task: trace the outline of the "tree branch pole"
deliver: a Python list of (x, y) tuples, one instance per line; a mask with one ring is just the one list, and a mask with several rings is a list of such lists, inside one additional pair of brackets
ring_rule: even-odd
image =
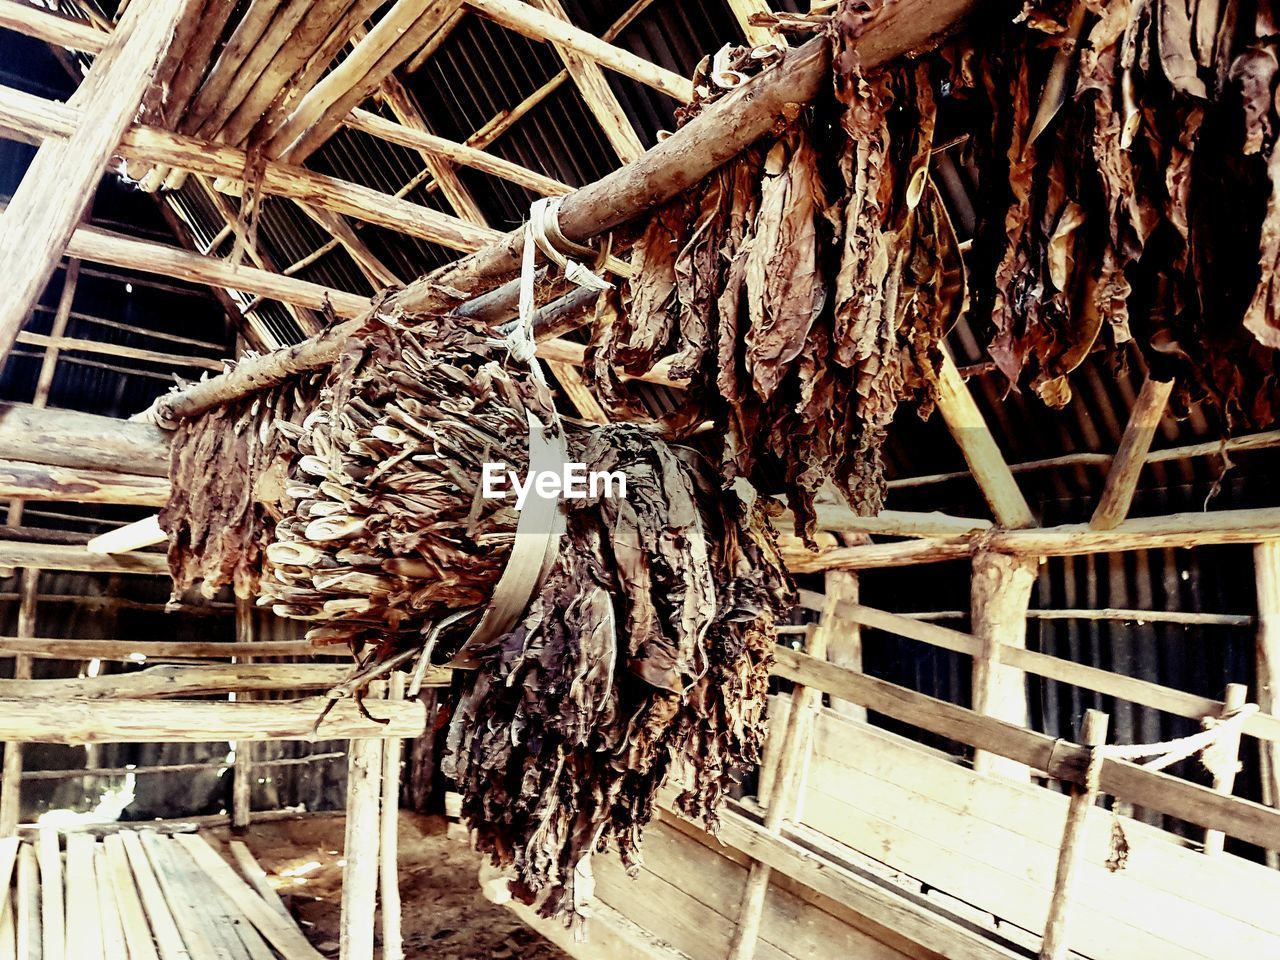
[[(815, 98), (828, 74), (829, 48), (820, 37), (787, 53), (786, 59), (706, 108), (701, 114), (636, 161), (565, 197), (560, 208), (560, 229), (569, 240), (584, 243), (638, 217), (689, 188), (774, 129), (786, 126), (797, 107)], [(335, 326), (312, 340), (264, 356), (243, 360), (234, 370), (171, 395), (163, 400), (161, 414), (170, 421), (187, 418), (281, 382), (295, 374), (331, 364), (340, 354), (344, 340), (364, 324), (358, 318)], [(392, 294), (378, 308), (381, 313), (402, 312), (409, 315), (447, 311), (503, 282), (519, 268), (524, 232), (520, 228)], [(977, 5), (979, 0), (912, 0), (891, 5), (857, 46), (864, 69), (869, 70), (926, 46), (956, 27)]]

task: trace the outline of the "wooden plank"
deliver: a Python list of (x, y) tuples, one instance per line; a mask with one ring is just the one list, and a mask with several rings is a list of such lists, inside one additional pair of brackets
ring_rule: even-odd
[(105, 850), (101, 844), (96, 844), (93, 850), (93, 859), (99, 916), (102, 924), (103, 954), (105, 960), (131, 960), (129, 948), (125, 936), (119, 907)]
[(103, 937), (98, 895), (95, 884), (94, 851), (95, 841), (90, 835), (69, 832), (66, 837), (66, 897), (68, 920), (66, 927), (66, 956), (71, 960), (103, 960)]
[(0, 893), (0, 960), (17, 960), (16, 945), (16, 919), (14, 903), (14, 893), (6, 886)]
[(242, 875), (253, 889), (274, 912), (283, 920), (290, 923), (295, 922), (276, 890), (270, 883), (266, 873), (245, 843), (239, 840), (232, 840), (229, 845), (230, 851)]
[(19, 850), (17, 866), (17, 886), (15, 898), (16, 922), (16, 949), (19, 960), (43, 960), (41, 933), (41, 915), (39, 882), (36, 854), (31, 844), (23, 844)]
[(0, 276), (6, 277), (6, 295), (0, 303), (0, 357), (8, 354), (18, 333), (47, 284), (76, 227), (91, 203), (103, 170), (137, 110), (156, 63), (165, 50), (176, 23), (191, 0), (158, 0), (127, 9), (73, 99), (82, 116), (93, 120), (79, 125), (64, 144), (49, 143), (41, 146), (0, 219)]
[(243, 960), (243, 956), (233, 955), (213, 928), (204, 908), (203, 898), (198, 891), (186, 882), (175, 856), (179, 852), (171, 838), (147, 831), (137, 834), (172, 917), (182, 919), (179, 928), (183, 942), (192, 960)]
[(1110, 467), (1101, 496), (1089, 524), (1094, 529), (1113, 529), (1127, 518), (1139, 479), (1157, 429), (1162, 418), (1174, 385), (1174, 380), (1163, 381), (1155, 380), (1148, 374), (1137, 397), (1119, 447)]
[(353, 701), (340, 700), (332, 704), (326, 697), (316, 697), (297, 700), (245, 702), (124, 700), (104, 701), (62, 701), (45, 698), (0, 698), (0, 738), (49, 743), (144, 742), (204, 742), (220, 740), (318, 740), (395, 737), (408, 738), (420, 735), (426, 726), (425, 708), (419, 700), (366, 705), (366, 709), (382, 722), (367, 719)]
[[(322, 955), (312, 947), (294, 924), (286, 921), (267, 905), (198, 834), (178, 834), (173, 838), (207, 874), (224, 896), (228, 897), (272, 946), (287, 960), (323, 960)], [(369, 918), (372, 924), (372, 911)]]
[[(775, 649), (775, 673), (859, 703), (920, 728), (1004, 756), (1061, 779), (1081, 783), (1088, 753), (1084, 748), (1000, 721), (886, 682), (851, 672), (782, 646)], [(1124, 761), (1106, 760), (1102, 768), (1102, 789), (1111, 795), (1270, 849), (1280, 843), (1280, 812), (1242, 798), (1221, 796), (1207, 788)]]
[[(242, 957), (246, 960), (276, 960), (276, 956), (249, 920), (235, 903), (224, 895), (206, 871), (195, 862), (183, 843), (170, 842), (168, 852), (186, 887), (198, 897), (209, 928), (220, 943), (220, 952), (232, 957)], [(182, 836), (194, 837), (193, 833)]]
[[(189, 960), (178, 932), (140, 847), (134, 856), (127, 851), (127, 844), (136, 841), (136, 835), (119, 833), (103, 837), (103, 851), (131, 960)], [(145, 875), (137, 877), (129, 862), (137, 858)], [(144, 912), (144, 900), (148, 903)], [(157, 943), (161, 949), (157, 955)]]
[(340, 924), (341, 957), (345, 960), (373, 960), (374, 944), (374, 915), (378, 877), (379, 841), (379, 809), (382, 745), (381, 740), (353, 739), (349, 745), (346, 830), (344, 850), (345, 859)]
[[(57, 829), (43, 826), (39, 831), (35, 847), (40, 869), (40, 923), (42, 947), (44, 960), (61, 960), (66, 954), (66, 909), (65, 905), (63, 865)], [(72, 956), (71, 960), (80, 960)]]

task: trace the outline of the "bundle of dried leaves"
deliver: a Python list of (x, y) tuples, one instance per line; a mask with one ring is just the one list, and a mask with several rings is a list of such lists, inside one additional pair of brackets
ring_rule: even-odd
[[(638, 375), (666, 358), (673, 375), (687, 381), (684, 407), (667, 425), (676, 433), (709, 417), (727, 428), (716, 434), (725, 480), (742, 475), (766, 487), (778, 475), (804, 535), (813, 535), (813, 496), (830, 480), (860, 513), (877, 513), (883, 502), (881, 447), (892, 416), (903, 399), (920, 397), (929, 413), (941, 335), (960, 313), (964, 292), (963, 269), (955, 233), (927, 174), (936, 110), (929, 65), (907, 66), (863, 77), (853, 48), (871, 16), (865, 5), (849, 4), (828, 24), (836, 65), (831, 93), (801, 114), (777, 140), (742, 154), (693, 190), (655, 212), (633, 252), (633, 275), (621, 296), (603, 308), (595, 329), (590, 368), (603, 396), (618, 410), (630, 404), (622, 374)], [(703, 64), (694, 84), (702, 98), (686, 113), (688, 117), (773, 57), (728, 48)]]
[[(764, 509), (725, 492), (713, 466), (689, 449), (668, 446), (655, 432), (624, 425), (600, 427), (569, 424), (565, 438), (569, 461), (627, 477), (626, 496), (564, 500), (568, 515), (555, 562), (513, 630), (467, 650), (475, 666), (457, 679), (447, 761), (482, 849), (515, 871), (515, 892), (550, 916), (585, 917), (590, 890), (580, 882), (590, 853), (615, 842), (629, 864), (636, 861), (641, 828), (653, 815), (656, 793), (671, 770), (681, 771), (681, 808), (714, 826), (717, 806), (733, 776), (758, 758), (774, 622), (791, 608), (790, 588)], [(523, 474), (529, 463), (529, 412), (548, 423), (554, 418), (545, 384), (484, 328), (429, 316), (408, 327), (374, 320), (351, 341), (307, 408), (280, 415), (279, 400), (210, 414), (175, 439), (176, 463), (188, 464), (215, 448), (231, 451), (218, 461), (224, 491), (259, 486), (246, 468), (268, 452), (275, 459), (272, 509), (242, 511), (234, 542), (264, 544), (261, 600), (281, 615), (316, 622), (308, 634), (317, 643), (346, 643), (359, 658), (355, 681), (437, 644), (438, 661), (457, 650), (483, 612), (511, 555), (518, 517), (511, 500), (482, 497), (482, 464), (493, 461)], [(181, 529), (199, 523), (221, 502), (207, 484), (192, 484), (171, 510)], [(223, 561), (227, 546), (203, 538), (173, 549), (201, 570)], [(244, 437), (258, 438), (246, 460)]]

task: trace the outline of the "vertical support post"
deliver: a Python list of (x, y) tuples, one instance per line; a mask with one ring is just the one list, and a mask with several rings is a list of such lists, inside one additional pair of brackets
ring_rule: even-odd
[[(1213, 769), (1212, 789), (1216, 792), (1227, 796), (1233, 792), (1235, 780), (1239, 769), (1240, 736), (1238, 732), (1232, 735), (1223, 737), (1209, 749), (1222, 763), (1222, 769)], [(1247, 703), (1248, 689), (1243, 683), (1228, 684), (1225, 692), (1223, 714), (1227, 716), (1239, 710)], [(1221, 831), (1205, 830), (1203, 853), (1212, 856), (1222, 855), (1224, 849), (1225, 836)]]
[[(1269, 540), (1254, 546), (1254, 561), (1257, 597), (1257, 636), (1256, 640), (1257, 680), (1257, 701), (1261, 711), (1280, 715), (1280, 540)], [(1280, 806), (1280, 743), (1259, 739), (1263, 800), (1272, 806)], [(1267, 851), (1267, 864), (1273, 868), (1280, 868), (1280, 852)]]
[[(1037, 571), (1037, 560), (980, 550), (972, 559), (971, 616), (974, 635), (984, 644), (981, 655), (975, 658), (972, 685), (973, 710), (1024, 727), (1028, 722), (1025, 673), (1000, 664), (1001, 647), (1026, 648), (1026, 615)], [(1023, 782), (1029, 780), (1029, 767), (982, 751), (975, 751), (974, 768), (980, 773), (995, 774)]]
[[(825, 573), (825, 598), (821, 615), (823, 623), (830, 622), (832, 627), (827, 636), (827, 661), (861, 673), (863, 660), (861, 624), (838, 616), (836, 612), (840, 603), (846, 601), (854, 603), (859, 602), (859, 585), (857, 573), (852, 571), (835, 570)], [(868, 719), (865, 706), (832, 697), (830, 709), (844, 716), (861, 721)]]
[(364, 738), (349, 741), (345, 856), (340, 921), (340, 960), (374, 960), (374, 923), (379, 875), (380, 790), (383, 750), (382, 739)]
[[(1068, 935), (1070, 892), (1082, 860), (1089, 813), (1097, 798), (1096, 785), (1088, 784), (1073, 793), (1067, 813), (1059, 856), (1054, 888), (1040, 954), (1040, 960), (1065, 960), (1068, 953)], [(1091, 709), (1086, 711), (1082, 728), (1082, 741), (1086, 746), (1095, 747), (1105, 744), (1109, 719), (1107, 714)]]
[[(23, 766), (23, 744), (18, 741), (7, 741), (4, 746), (3, 768), (0, 774), (0, 837), (16, 836), (21, 812), (21, 782)], [(35, 623), (38, 595), (39, 569), (25, 568), (22, 572), (20, 602), (17, 630), (19, 638), (27, 639), (35, 637)], [(14, 659), (14, 679), (30, 679), (32, 674), (32, 657), (21, 655)]]
[[(244, 833), (251, 823), (252, 789), (254, 775), (253, 762), (253, 741), (242, 740), (235, 743), (234, 754), (232, 792), (232, 812), (231, 823), (234, 833)], [(253, 615), (253, 604), (251, 600), (236, 596), (236, 642), (251, 642), (254, 636)], [(243, 663), (250, 658), (242, 658)], [(237, 694), (231, 694), (233, 700)]]
[[(821, 706), (822, 692), (797, 683), (793, 687), (785, 732), (779, 748), (778, 764), (765, 811), (764, 828), (772, 834), (780, 834), (783, 822), (791, 816), (794, 805), (798, 802), (804, 765), (811, 743), (813, 713)], [(771, 871), (771, 867), (753, 860), (741, 897), (736, 928), (727, 954), (728, 960), (751, 960), (755, 955)], [(809, 633), (807, 654), (820, 659), (825, 659), (834, 623), (824, 617), (824, 621)]]
[[(400, 770), (402, 741), (396, 738), (384, 740), (381, 783), (382, 797), (380, 840), (380, 878), (383, 960), (404, 960), (401, 926), (401, 904), (398, 871), (398, 829)], [(405, 693), (405, 675), (398, 671), (390, 677), (387, 700), (403, 700)]]

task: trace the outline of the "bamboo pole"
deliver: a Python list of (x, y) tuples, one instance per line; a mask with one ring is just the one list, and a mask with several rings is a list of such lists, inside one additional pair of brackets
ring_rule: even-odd
[[(827, 42), (820, 37), (793, 51), (783, 66), (765, 71), (706, 108), (693, 120), (631, 164), (566, 196), (560, 208), (560, 229), (569, 240), (584, 242), (635, 218), (692, 186), (786, 119), (797, 105), (815, 97), (826, 75), (829, 54)], [(241, 362), (234, 371), (189, 388), (166, 401), (166, 414), (174, 419), (186, 418), (282, 380), (295, 373), (331, 364), (341, 352), (343, 339), (358, 325), (339, 324), (324, 335), (297, 347)], [(524, 232), (519, 229), (413, 283), (388, 300), (385, 309), (403, 308), (410, 315), (447, 309), (494, 286), (519, 268)], [(870, 29), (857, 44), (863, 70), (870, 70), (909, 51), (916, 51), (950, 30), (976, 6), (977, 0), (914, 0), (896, 5), (893, 17), (887, 17), (878, 29)]]
[[(1267, 540), (1255, 546), (1253, 554), (1257, 597), (1257, 631), (1256, 650), (1258, 702), (1261, 712), (1280, 716), (1280, 540)], [(1274, 807), (1280, 807), (1280, 743), (1259, 743), (1263, 801)], [(1280, 851), (1272, 849), (1266, 853), (1267, 862), (1273, 869), (1280, 868)]]
[(362, 738), (350, 740), (349, 751), (345, 852), (340, 922), (340, 960), (374, 960), (374, 924), (379, 874), (380, 792), (383, 746), (382, 740)]
[[(6, 740), (4, 747), (3, 767), (0, 773), (0, 837), (15, 836), (21, 813), (21, 784), (23, 765), (23, 744), (20, 738)], [(38, 594), (39, 569), (27, 568), (22, 571), (21, 594), (17, 628), (20, 639), (34, 636)], [(15, 656), (13, 672), (14, 682), (28, 681), (32, 674), (32, 657), (20, 654)]]
[[(1054, 888), (1039, 960), (1066, 960), (1069, 948), (1068, 939), (1071, 889), (1079, 872), (1084, 856), (1084, 845), (1089, 813), (1097, 799), (1097, 785), (1086, 784), (1084, 788), (1074, 791), (1068, 809), (1060, 849)], [(1091, 709), (1086, 711), (1082, 728), (1082, 743), (1088, 747), (1100, 746), (1106, 741), (1108, 722), (1107, 714)]]
[[(1211, 772), (1213, 776), (1212, 788), (1217, 792), (1227, 796), (1232, 794), (1239, 765), (1240, 736), (1238, 732), (1228, 736), (1224, 736), (1209, 749), (1218, 760)], [(1248, 688), (1245, 684), (1231, 683), (1226, 686), (1222, 715), (1227, 716), (1238, 711), (1246, 705), (1248, 698)], [(1203, 853), (1210, 856), (1219, 856), (1224, 852), (1225, 834), (1216, 830), (1205, 830)]]
[[(973, 557), (971, 587), (971, 619), (974, 635), (982, 646), (974, 661), (972, 687), (975, 712), (1021, 726), (1028, 724), (1025, 674), (1020, 670), (1000, 663), (1001, 653), (1004, 648), (1026, 649), (1026, 614), (1037, 569), (1035, 560), (981, 551)], [(1028, 781), (1030, 772), (1026, 766), (978, 750), (974, 756), (974, 768), (978, 773), (992, 774), (1023, 782)]]
[(73, 100), (80, 114), (94, 122), (81, 124), (63, 144), (43, 143), (0, 219), (0, 276), (5, 277), (6, 295), (0, 302), (0, 356), (7, 356), (18, 333), (47, 284), (78, 222), (82, 219), (94, 195), (103, 170), (133, 118), (159, 58), (163, 54), (176, 23), (191, 0), (156, 0), (127, 9)]
[(1172, 380), (1165, 381), (1155, 380), (1148, 374), (1137, 397), (1119, 447), (1107, 476), (1101, 497), (1090, 521), (1090, 527), (1097, 529), (1114, 529), (1127, 517), (1137, 486), (1139, 478), (1174, 385)]
[[(379, 883), (381, 899), (382, 939), (382, 960), (404, 960), (403, 942), (401, 928), (401, 903), (398, 868), (398, 828), (402, 741), (392, 738), (382, 743), (383, 756), (381, 782), (382, 801), (380, 827), (380, 862)], [(405, 676), (399, 671), (392, 674), (388, 684), (387, 700), (403, 700), (405, 693)]]

